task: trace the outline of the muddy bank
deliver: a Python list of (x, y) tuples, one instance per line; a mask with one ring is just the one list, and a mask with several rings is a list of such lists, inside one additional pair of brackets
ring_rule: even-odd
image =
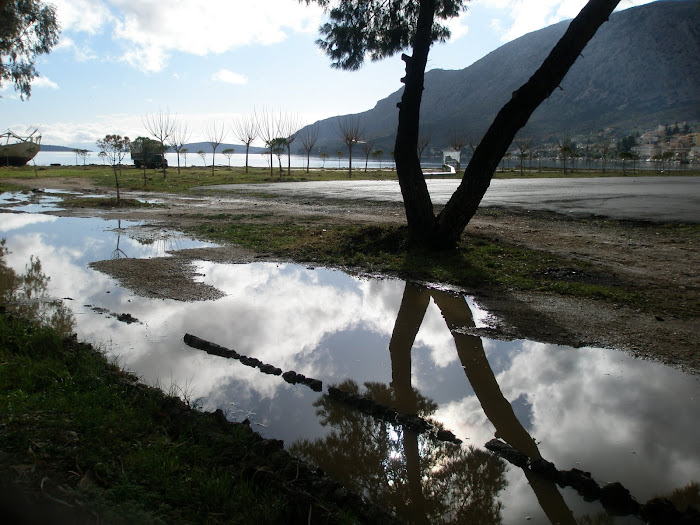
[[(659, 360), (693, 373), (700, 372), (700, 284), (699, 229), (646, 223), (612, 221), (601, 218), (575, 219), (549, 213), (531, 213), (506, 209), (483, 208), (468, 227), (466, 234), (551, 253), (564, 258), (590, 263), (590, 282), (612, 282), (631, 295), (643, 291), (648, 304), (641, 310), (603, 300), (585, 299), (542, 292), (495, 289), (465, 290), (496, 317), (494, 325), (486, 331), (490, 337), (523, 338), (572, 346), (596, 346), (620, 349), (642, 357)], [(142, 220), (160, 231), (164, 227), (183, 230), (205, 221), (212, 216), (225, 213), (254, 217), (256, 221), (276, 222), (286, 218), (316, 217), (319, 223), (402, 223), (404, 219), (402, 206), (393, 204), (350, 202), (318, 199), (298, 201), (292, 199), (209, 193), (193, 197), (157, 195), (164, 205), (154, 208), (100, 211), (86, 209), (68, 210), (59, 214)], [(263, 253), (250, 253), (232, 245), (215, 248), (181, 251), (166, 259), (100, 261), (94, 267), (115, 277), (138, 294), (184, 300), (203, 300), (215, 298), (220, 291), (197, 282), (191, 262), (197, 260), (224, 262), (247, 262), (269, 257)], [(85, 188), (86, 181), (40, 180), (27, 181), (31, 186), (94, 192), (94, 188)], [(552, 268), (559, 277), (567, 272), (567, 268)]]

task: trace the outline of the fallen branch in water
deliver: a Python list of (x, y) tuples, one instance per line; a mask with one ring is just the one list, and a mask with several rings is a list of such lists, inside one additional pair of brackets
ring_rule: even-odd
[(537, 475), (554, 482), (562, 488), (570, 487), (576, 490), (587, 502), (599, 500), (608, 513), (616, 516), (635, 515), (651, 525), (663, 525), (672, 523), (682, 525), (688, 525), (700, 523), (700, 513), (690, 506), (682, 512), (668, 499), (659, 497), (651, 499), (645, 504), (638, 503), (621, 483), (613, 482), (601, 486), (592, 478), (591, 473), (582, 471), (576, 468), (566, 471), (558, 470), (553, 463), (541, 458), (533, 460), (523, 452), (498, 439), (493, 439), (484, 445), (487, 449), (520, 468), (529, 470)]
[(240, 361), (244, 365), (259, 369), (263, 373), (273, 375), (282, 376), (284, 380), (291, 384), (303, 384), (317, 392), (321, 392), (323, 388), (323, 384), (320, 380), (312, 378), (308, 378), (302, 374), (292, 371), (284, 372), (279, 368), (269, 364), (264, 363), (256, 358), (249, 357), (238, 353), (236, 351), (205, 340), (190, 334), (185, 334), (183, 340), (189, 346), (205, 351), (209, 354)]

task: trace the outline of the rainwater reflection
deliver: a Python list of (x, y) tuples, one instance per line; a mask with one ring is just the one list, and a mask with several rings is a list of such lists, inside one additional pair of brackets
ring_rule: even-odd
[[(283, 439), (287, 445), (355, 488), (383, 501), (416, 522), (491, 522), (570, 523), (603, 510), (599, 503), (587, 503), (572, 489), (561, 489), (495, 457), (481, 447), (495, 436), (535, 458), (544, 457), (562, 469), (578, 468), (590, 472), (599, 483), (619, 481), (641, 502), (700, 480), (700, 423), (697, 416), (698, 380), (659, 364), (637, 360), (619, 352), (590, 348), (573, 349), (527, 341), (503, 342), (473, 336), (468, 329), (486, 315), (464, 296), (392, 280), (363, 278), (328, 269), (310, 269), (288, 264), (261, 263), (238, 265), (197, 262), (198, 279), (227, 294), (215, 301), (189, 303), (140, 297), (87, 265), (92, 261), (111, 258), (116, 249), (130, 257), (164, 256), (166, 249), (132, 239), (126, 223), (25, 214), (0, 214), (0, 234), (7, 239), (7, 263), (21, 273), (31, 256), (38, 257), (50, 278), (49, 293), (65, 299), (74, 312), (79, 336), (97, 343), (146, 381), (183, 392), (209, 409), (222, 408), (231, 420), (250, 419), (262, 435)], [(187, 332), (286, 370), (293, 370), (335, 386), (363, 393), (399, 411), (416, 413), (463, 439), (463, 445), (444, 443), (353, 410), (303, 386), (294, 385), (233, 360), (216, 357), (188, 347), (181, 340)], [(101, 312), (129, 313), (141, 322), (128, 324)]]

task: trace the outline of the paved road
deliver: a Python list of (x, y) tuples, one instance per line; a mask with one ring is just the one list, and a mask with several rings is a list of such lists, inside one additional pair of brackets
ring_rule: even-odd
[[(551, 179), (494, 179), (482, 202), (483, 206), (502, 206), (551, 211), (579, 216), (593, 215), (621, 219), (639, 219), (663, 222), (674, 221), (700, 223), (700, 177), (642, 177)], [(326, 182), (280, 183), (257, 185), (232, 185), (210, 186), (209, 189), (262, 192), (297, 197), (322, 197), (379, 201), (401, 201), (401, 196), (398, 183), (394, 181), (332, 181)], [(434, 204), (444, 204), (457, 186), (458, 180), (428, 179), (428, 186)]]

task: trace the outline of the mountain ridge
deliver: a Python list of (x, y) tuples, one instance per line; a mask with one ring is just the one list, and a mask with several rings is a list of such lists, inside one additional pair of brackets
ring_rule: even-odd
[[(698, 1), (664, 0), (614, 13), (588, 44), (557, 90), (533, 114), (524, 132), (539, 139), (562, 133), (592, 133), (604, 128), (617, 128), (622, 136), (632, 130), (641, 130), (676, 121), (700, 121), (700, 26), (694, 22), (700, 14)], [(447, 145), (452, 130), (477, 143), (499, 110), (516, 90), (534, 73), (570, 24), (567, 20), (525, 35), (496, 49), (471, 65), (461, 70), (434, 69), (427, 72), (421, 112), (421, 127), (430, 130), (432, 145)], [(396, 105), (403, 93), (400, 89), (376, 103), (372, 109), (355, 115), (361, 119), (367, 135), (374, 137), (378, 145), (393, 148), (398, 112)], [(335, 117), (319, 122), (319, 148), (340, 146)]]

